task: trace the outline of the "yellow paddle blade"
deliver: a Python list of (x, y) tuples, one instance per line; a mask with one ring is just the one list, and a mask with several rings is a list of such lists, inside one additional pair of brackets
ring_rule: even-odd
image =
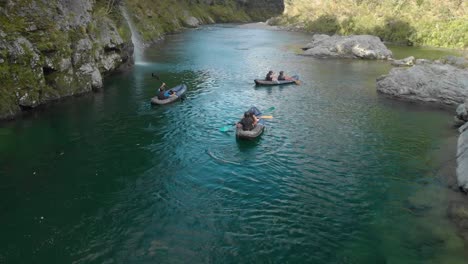
[(271, 119), (274, 117), (270, 115), (271, 116), (260, 116), (260, 118), (265, 119)]

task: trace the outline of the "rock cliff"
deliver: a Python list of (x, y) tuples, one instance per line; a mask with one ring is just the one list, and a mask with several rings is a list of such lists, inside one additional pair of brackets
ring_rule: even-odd
[(32, 108), (59, 98), (83, 93), (102, 88), (102, 75), (114, 70), (124, 63), (131, 62), (133, 49), (127, 24), (119, 13), (115, 11), (113, 6), (106, 6), (104, 2), (89, 0), (57, 0), (53, 1), (41, 0), (30, 1), (0, 1), (0, 79), (2, 83), (0, 90), (0, 118), (8, 118), (18, 113), (22, 109)]
[[(127, 20), (131, 20), (142, 42), (148, 44), (161, 38), (165, 33), (177, 31), (185, 27), (195, 27), (201, 24), (220, 22), (243, 22), (263, 20), (269, 17), (281, 14), (284, 8), (283, 0), (266, 1), (240, 0), (162, 0), (158, 1), (140, 0), (127, 1), (117, 0), (0, 0), (0, 83), (0, 119), (11, 118), (20, 112), (57, 99), (101, 89), (103, 76), (123, 66), (133, 64), (133, 53), (132, 34)], [(129, 14), (126, 20), (121, 11), (122, 6), (126, 8)]]

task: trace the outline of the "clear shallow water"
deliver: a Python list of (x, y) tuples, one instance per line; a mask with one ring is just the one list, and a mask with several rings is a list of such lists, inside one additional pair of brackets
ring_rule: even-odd
[[(321, 60), (295, 55), (288, 47), (308, 42), (305, 34), (221, 26), (211, 26), (168, 37), (161, 45), (146, 51), (145, 61), (127, 72), (109, 77), (104, 92), (58, 103), (31, 117), (1, 125), (0, 137), (0, 263), (70, 263), (237, 263), (242, 262), (309, 263), (465, 263), (464, 245), (445, 216), (447, 190), (435, 175), (441, 164), (436, 151), (455, 133), (450, 129), (451, 112), (386, 99), (376, 93), (375, 78), (389, 71), (389, 65), (384, 62), (342, 60)], [(235, 141), (234, 132), (220, 133), (219, 128), (235, 121), (251, 104), (263, 109), (275, 107), (265, 133), (257, 142)], [(154, 108), (148, 103), (159, 83), (150, 73), (157, 73), (170, 87), (182, 82), (188, 84), (187, 101)], [(252, 80), (264, 75), (270, 68), (300, 75), (304, 85), (256, 88)]]

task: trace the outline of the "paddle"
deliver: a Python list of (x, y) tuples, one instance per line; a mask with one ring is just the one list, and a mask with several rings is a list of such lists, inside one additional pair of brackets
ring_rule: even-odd
[[(224, 132), (230, 131), (231, 128), (237, 124), (237, 121), (236, 123), (232, 123), (223, 127), (220, 128), (219, 131)], [(274, 117), (270, 115), (268, 116), (263, 116), (263, 115), (258, 118), (263, 119), (271, 119)], [(267, 112), (269, 112), (274, 110), (276, 108), (273, 106), (264, 111)]]
[(296, 85), (301, 85), (301, 81), (299, 79), (298, 81), (298, 76), (296, 75), (292, 77), (290, 77), (292, 81), (293, 80), (294, 81)]
[(151, 73), (151, 76), (162, 82), (162, 81), (159, 76), (154, 74), (155, 73)]

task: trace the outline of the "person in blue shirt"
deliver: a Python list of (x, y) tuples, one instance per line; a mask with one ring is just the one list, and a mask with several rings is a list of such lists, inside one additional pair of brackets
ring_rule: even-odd
[(169, 92), (169, 96), (167, 96), (165, 89), (164, 89), (166, 85), (167, 84), (163, 83), (162, 84), (158, 90), (158, 99), (160, 100), (164, 100), (168, 98), (176, 95), (174, 91), (170, 90)]

